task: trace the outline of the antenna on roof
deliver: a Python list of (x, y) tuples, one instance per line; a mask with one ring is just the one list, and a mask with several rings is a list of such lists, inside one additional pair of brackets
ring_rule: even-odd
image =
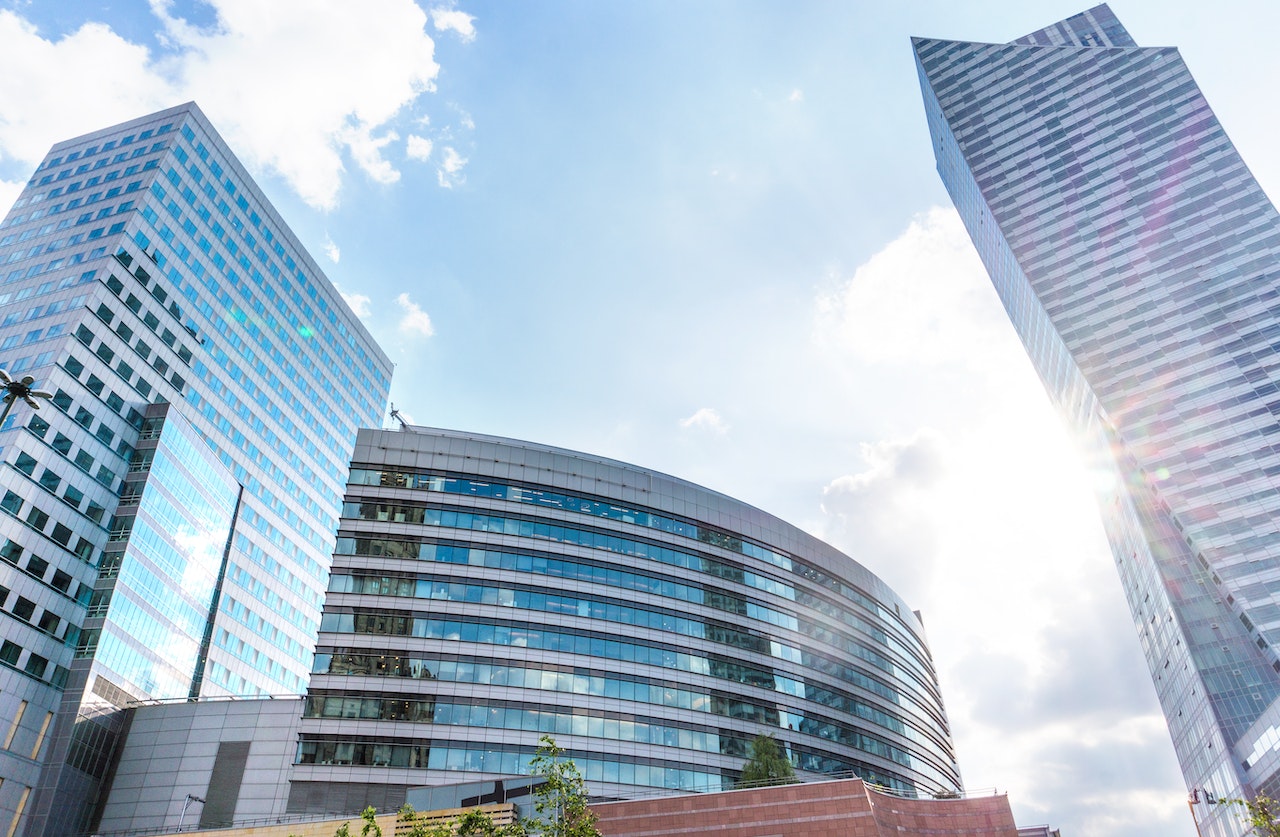
[(402, 417), (399, 411), (395, 407), (394, 403), (391, 403), (390, 416), (400, 424), (401, 431), (407, 431), (409, 426), (407, 422)]

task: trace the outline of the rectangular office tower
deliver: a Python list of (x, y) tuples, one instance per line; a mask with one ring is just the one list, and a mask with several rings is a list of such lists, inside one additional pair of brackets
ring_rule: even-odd
[(188, 104), (54, 145), (0, 226), (0, 367), (52, 394), (37, 412), (19, 399), (0, 430), (0, 791), (0, 836), (73, 834), (89, 830), (109, 779), (122, 706), (134, 700), (299, 693), (306, 685), (356, 427), (377, 423), (389, 387), (389, 361), (195, 105)]
[(939, 171), (1050, 395), (1084, 440), (1095, 466), (1113, 478), (1099, 500), (1119, 573), (1170, 729), (1204, 834), (1229, 834), (1240, 828), (1218, 798), (1280, 792), (1280, 465), (1280, 317), (1280, 219), (1212, 112), (1176, 49), (1138, 47), (1106, 6), (1100, 6), (1009, 44), (989, 44), (918, 38), (913, 41)]

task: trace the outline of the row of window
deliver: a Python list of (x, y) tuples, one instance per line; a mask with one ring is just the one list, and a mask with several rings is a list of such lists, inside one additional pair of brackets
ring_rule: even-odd
[[(896, 610), (887, 608), (865, 593), (803, 562), (759, 544), (688, 521), (644, 509), (589, 497), (503, 483), (421, 472), (392, 471), (369, 468), (352, 468), (349, 480), (350, 484), (408, 488), (469, 496), (485, 497), (560, 509), (658, 529), (759, 559), (793, 571), (814, 583), (837, 592), (883, 619), (901, 622)], [(903, 635), (913, 650), (908, 656), (929, 657), (923, 644), (910, 630), (904, 630)], [(881, 629), (868, 624), (863, 630), (874, 635)]]
[[(806, 682), (775, 671), (707, 655), (693, 654), (676, 648), (655, 643), (627, 642), (612, 636), (582, 632), (562, 632), (544, 626), (515, 623), (499, 625), (473, 619), (446, 619), (403, 613), (372, 612), (330, 613), (322, 615), (321, 632), (407, 636), (513, 647), (522, 647), (623, 661), (711, 676), (734, 682), (802, 697), (806, 696)], [(906, 695), (879, 681), (837, 662), (810, 655), (808, 665), (846, 683), (878, 694), (904, 707), (921, 713), (924, 718), (932, 718), (931, 713)]]
[[(51, 519), (49, 514), (32, 501), (29, 505), (26, 516), (20, 518), (27, 526), (44, 535), (76, 556), (87, 563), (91, 563), (93, 556), (93, 544), (86, 538), (76, 537), (74, 549), (72, 545), (73, 531), (62, 523), (55, 521), (51, 532), (44, 532)], [(3, 498), (0, 498), (0, 509), (15, 517), (20, 517), (22, 510), (27, 504), (23, 498), (12, 490), (7, 490)]]
[[(116, 333), (133, 351), (136, 357), (144, 363), (148, 363), (162, 378), (168, 380), (180, 396), (186, 385), (185, 378), (175, 370), (171, 374), (169, 362), (158, 352), (153, 353), (151, 346), (140, 337), (133, 343), (128, 342), (135, 336), (133, 330), (122, 320), (115, 328)], [(135, 382), (133, 366), (122, 357), (116, 363), (115, 371), (120, 378), (139, 392), (145, 400), (150, 400), (152, 395), (152, 384), (139, 375)], [(151, 327), (156, 318), (149, 311), (143, 316), (140, 301), (131, 292), (125, 301), (125, 306), (142, 318), (144, 323)], [(115, 359), (115, 352), (104, 340), (99, 342), (94, 352), (104, 363), (110, 365)], [(95, 314), (104, 324), (110, 326), (115, 318), (115, 312), (105, 304), (100, 304)], [(82, 324), (78, 330), (76, 337), (88, 347), (92, 348), (95, 335), (88, 327)], [(165, 328), (160, 340), (170, 346), (174, 346), (174, 336)], [(188, 350), (183, 361), (187, 361), (191, 358)]]
[[(28, 428), (64, 459), (111, 491), (115, 490), (117, 474), (104, 464), (98, 465), (93, 455), (84, 446), (76, 451), (71, 439), (58, 431), (53, 431), (53, 438), (49, 438), (50, 429), (49, 421), (35, 415), (28, 421)], [(55, 496), (60, 485), (62, 489), (61, 501), (85, 516), (95, 524), (102, 525), (105, 508), (91, 499), (86, 502), (86, 494), (70, 480), (64, 482), (58, 473), (46, 466), (38, 481), (38, 485)], [(73, 415), (69, 410), (73, 403), (60, 388), (55, 394), (55, 403), (87, 431), (93, 423), (93, 415), (85, 407), (79, 407)], [(95, 437), (107, 444), (114, 439), (114, 432), (101, 421)], [(35, 459), (25, 454), (18, 455), (29, 468), (21, 469), (34, 479)], [(134, 449), (121, 438), (115, 451), (121, 456), (131, 456)]]
[(41, 610), (38, 619), (36, 615), (38, 608), (36, 603), (21, 595), (15, 594), (5, 586), (0, 586), (0, 608), (8, 607), (8, 613), (19, 620), (30, 624), (38, 631), (56, 639), (67, 645), (74, 647), (80, 635), (80, 628), (69, 621), (65, 623), (65, 631), (62, 636), (58, 636), (59, 628), (64, 627), (63, 619), (52, 611), (47, 609)]
[[(428, 744), (401, 744), (379, 741), (341, 740), (302, 740), (294, 763), (400, 767), (513, 775), (527, 774), (532, 753), (512, 746), (494, 745), (469, 746), (464, 742), (443, 742)], [(568, 753), (588, 782), (632, 785), (695, 792), (702, 792), (733, 788), (734, 776), (717, 771), (692, 769), (659, 760), (608, 756), (578, 751)], [(915, 794), (915, 785), (901, 777), (861, 763), (850, 763), (824, 756), (799, 754), (793, 757), (801, 768), (831, 774), (851, 775), (905, 794)]]
[[(0, 641), (0, 664), (21, 671), (38, 680), (44, 681), (49, 668), (49, 659), (28, 650), (26, 661), (19, 666), (25, 648), (8, 639)], [(60, 689), (64, 688), (69, 674), (69, 670), (59, 665), (54, 665), (47, 682), (55, 688)]]
[[(667, 546), (623, 537), (613, 533), (574, 528), (557, 523), (437, 508), (357, 501), (344, 503), (343, 517), (488, 532), (574, 544), (635, 557), (645, 558), (742, 583), (789, 600), (797, 599), (795, 588), (776, 580), (705, 556), (677, 550)], [(926, 701), (937, 702), (936, 684), (919, 659), (907, 653), (902, 660), (909, 665), (900, 668), (894, 660), (864, 647), (851, 639), (838, 643), (842, 649), (894, 675), (909, 674), (908, 682)], [(753, 617), (796, 630), (796, 617), (753, 604)], [(887, 641), (887, 635), (880, 631), (877, 637)]]
[[(337, 573), (330, 578), (329, 592), (383, 595), (411, 598), (480, 603), (548, 613), (572, 615), (635, 627), (648, 628), (713, 641), (762, 654), (800, 662), (800, 650), (760, 635), (723, 625), (683, 616), (671, 611), (651, 610), (615, 600), (605, 601), (518, 587), (498, 586), (425, 577), (395, 577)], [(717, 596), (713, 594), (707, 597), (714, 607)]]
[[(820, 639), (830, 646), (855, 655), (890, 673), (898, 673), (894, 661), (864, 647), (854, 639), (797, 616), (703, 585), (687, 585), (661, 577), (619, 569), (615, 567), (526, 553), (515, 553), (457, 545), (421, 543), (373, 538), (355, 538), (343, 536), (337, 539), (335, 554), (375, 555), (487, 567), (584, 581), (648, 593), (713, 607), (738, 616), (744, 616)], [(797, 590), (794, 597), (797, 604), (809, 606), (856, 629), (868, 630), (873, 627), (855, 615), (803, 590)], [(403, 580), (389, 580), (386, 591), (371, 582), (361, 582), (361, 589), (330, 589), (336, 592), (356, 592), (424, 597), (413, 584), (405, 588)], [(715, 576), (733, 578), (735, 569), (704, 558), (704, 565), (711, 567)], [(871, 631), (872, 637), (894, 646), (884, 631)], [(926, 684), (932, 681), (917, 663), (918, 680)], [(797, 652), (781, 654), (788, 659), (796, 659)], [(391, 587), (410, 591), (392, 593)]]
[[(33, 553), (27, 554), (23, 547), (11, 539), (7, 539), (0, 547), (0, 558), (65, 597), (83, 605), (88, 602), (91, 592), (91, 587), (74, 580), (72, 576), (54, 566), (52, 575), (48, 574), (51, 564)], [(25, 563), (22, 559), (26, 553)]]
[[(399, 677), (490, 686), (494, 685), (571, 694), (582, 694), (701, 712), (787, 728), (807, 723), (836, 724), (798, 709), (779, 708), (778, 702), (762, 702), (706, 691), (694, 691), (676, 683), (620, 673), (585, 674), (581, 669), (553, 666), (536, 667), (529, 663), (495, 662), (481, 658), (427, 658), (321, 649), (313, 663), (313, 673), (341, 676)], [(929, 735), (904, 719), (847, 694), (809, 684), (802, 697), (808, 701), (869, 722), (914, 741), (933, 745), (941, 741), (936, 729)]]
[[(539, 732), (559, 736), (573, 735), (709, 752), (746, 757), (752, 735), (727, 729), (677, 725), (668, 720), (626, 713), (560, 708), (498, 701), (457, 703), (444, 700), (416, 700), (401, 698), (331, 696), (311, 694), (307, 699), (303, 716), (309, 718), (348, 718), (401, 721), (428, 724)], [(848, 746), (908, 767), (914, 767), (910, 753), (883, 741), (836, 723), (803, 725), (798, 731)]]

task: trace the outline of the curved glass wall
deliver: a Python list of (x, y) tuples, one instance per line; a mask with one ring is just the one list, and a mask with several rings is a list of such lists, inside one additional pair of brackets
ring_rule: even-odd
[(887, 587), (853, 560), (774, 517), (707, 489), (625, 464), (527, 443), (417, 428), (407, 432), (361, 430), (342, 518), (292, 782), (290, 810), (309, 810), (328, 784), (346, 800), (361, 783), (386, 808), (403, 788), (523, 773), (541, 734), (551, 734), (580, 763), (596, 795), (629, 797), (650, 789), (718, 790), (736, 782), (752, 739), (762, 733), (775, 735), (802, 774), (856, 775), (906, 793), (956, 789), (960, 780), (933, 665), (917, 618)]

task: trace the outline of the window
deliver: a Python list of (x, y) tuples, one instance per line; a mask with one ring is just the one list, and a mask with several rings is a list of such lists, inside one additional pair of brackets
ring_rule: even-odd
[(18, 660), (22, 652), (21, 647), (14, 643), (8, 640), (4, 640), (0, 645), (0, 661), (11, 666), (16, 666)]
[(43, 632), (50, 635), (55, 635), (61, 623), (61, 618), (55, 614), (46, 610), (40, 618), (37, 624), (37, 628)]
[(52, 493), (56, 491), (59, 486), (61, 481), (59, 476), (51, 470), (46, 468), (41, 475), (39, 482), (42, 488)]
[(25, 621), (29, 621), (34, 614), (35, 608), (35, 603), (28, 599), (22, 596), (18, 596), (16, 601), (12, 608), (12, 613), (19, 618)]
[(79, 340), (87, 346), (88, 346), (94, 341), (95, 337), (94, 333), (84, 325), (80, 325), (77, 329), (75, 336)]
[(28, 423), (28, 427), (33, 433), (41, 438), (44, 438), (50, 426), (48, 422), (37, 414), (33, 414)]
[(33, 653), (29, 655), (29, 657), (24, 669), (30, 675), (37, 678), (42, 678), (46, 670), (48, 663), (47, 659)]
[(64, 368), (74, 377), (78, 378), (82, 373), (85, 365), (73, 356), (69, 356), (64, 363)]
[(93, 394), (100, 396), (104, 388), (104, 384), (102, 380), (91, 374), (85, 385)]
[(61, 545), (66, 546), (69, 544), (72, 534), (72, 530), (68, 527), (60, 523), (56, 523), (51, 536), (53, 540)]
[(35, 459), (25, 452), (19, 452), (15, 461), (15, 467), (20, 471), (28, 476), (32, 476), (35, 467), (37, 463)]
[(16, 543), (7, 538), (4, 545), (0, 547), (0, 558), (16, 566), (18, 561), (23, 553), (23, 548)]
[(95, 460), (88, 452), (82, 449), (75, 455), (74, 462), (76, 466), (85, 471), (89, 472), (93, 465)]
[(100, 359), (109, 364), (115, 358), (114, 351), (105, 343), (100, 343), (95, 353)]
[(61, 389), (58, 389), (51, 400), (54, 405), (65, 412), (69, 409), (73, 402), (71, 396)]
[(78, 508), (84, 497), (84, 493), (72, 485), (68, 484), (64, 490), (63, 501), (74, 508)]
[(36, 529), (42, 531), (49, 521), (49, 515), (37, 507), (33, 506), (29, 511), (26, 519), (27, 523)]
[(110, 446), (114, 440), (115, 435), (113, 430), (104, 423), (100, 422), (95, 435), (98, 439), (108, 446)]
[(105, 513), (105, 509), (99, 505), (93, 502), (90, 502), (85, 512), (86, 516), (97, 523), (101, 523), (103, 517)]
[(105, 304), (100, 304), (96, 312), (98, 317), (106, 323), (111, 323), (114, 318), (114, 312)]
[(124, 404), (124, 402), (122, 398), (113, 392), (107, 396), (106, 401), (107, 406), (116, 413), (119, 413)]
[(43, 579), (44, 576), (49, 566), (48, 562), (37, 556), (33, 555), (29, 557), (27, 564), (27, 571), (37, 578)]
[(117, 325), (116, 331), (118, 335), (126, 341), (132, 340), (133, 333), (132, 329), (123, 322)]
[(74, 417), (74, 421), (87, 429), (93, 424), (94, 416), (86, 407), (79, 407)]
[(6, 491), (5, 496), (0, 501), (0, 509), (15, 515), (19, 513), (23, 505), (23, 501), (21, 497), (12, 491)]
[(61, 570), (55, 570), (54, 574), (51, 580), (51, 585), (56, 589), (64, 593), (68, 592), (72, 581), (72, 577)]
[(56, 433), (52, 446), (54, 449), (65, 456), (69, 454), (72, 448), (72, 441), (67, 437), (60, 433)]

